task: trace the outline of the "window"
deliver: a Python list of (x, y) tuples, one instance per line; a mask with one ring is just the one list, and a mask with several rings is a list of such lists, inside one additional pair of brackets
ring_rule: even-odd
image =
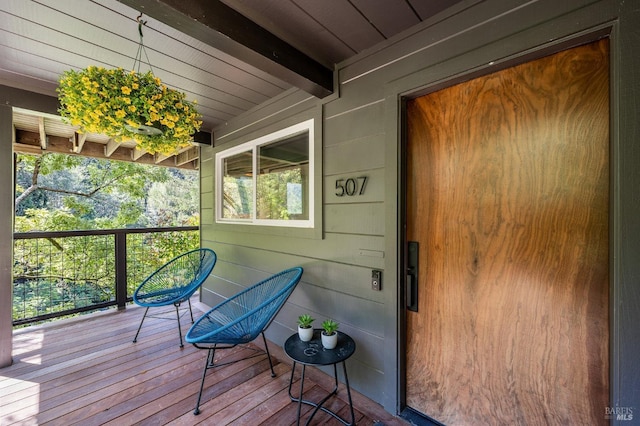
[(276, 226), (313, 227), (314, 174), (313, 149), (313, 119), (304, 122), (216, 154), (217, 186), (217, 210), (216, 217), (218, 222), (228, 222)]

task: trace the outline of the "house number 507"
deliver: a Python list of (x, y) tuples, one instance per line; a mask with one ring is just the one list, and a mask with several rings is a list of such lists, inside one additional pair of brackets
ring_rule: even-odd
[(336, 190), (335, 195), (339, 197), (348, 196), (363, 195), (365, 190), (366, 185), (368, 178), (367, 176), (361, 176), (356, 178), (338, 179), (335, 182), (335, 186)]

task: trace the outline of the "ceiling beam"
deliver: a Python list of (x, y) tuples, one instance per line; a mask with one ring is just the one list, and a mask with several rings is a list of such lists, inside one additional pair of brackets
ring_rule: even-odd
[(218, 0), (118, 0), (118, 1), (238, 59), (311, 94), (319, 98), (323, 98), (333, 93), (333, 70), (321, 64), (236, 11)]
[(0, 104), (14, 107), (56, 115), (59, 115), (58, 111), (59, 105), (58, 98), (54, 96), (50, 96), (41, 94), (3, 85), (0, 85)]
[(136, 146), (131, 151), (131, 157), (132, 161), (136, 161), (146, 154), (147, 152), (146, 150), (140, 149)]
[(195, 159), (199, 158), (199, 147), (190, 147), (190, 148), (181, 152), (176, 155), (176, 165), (180, 166), (185, 164)]
[(42, 150), (39, 146), (17, 143), (13, 142), (13, 148), (14, 152), (33, 155), (38, 155), (42, 154)]
[(120, 145), (120, 143), (116, 142), (114, 139), (110, 138), (107, 143), (104, 147), (104, 156), (108, 158), (109, 157), (111, 157), (113, 153), (117, 150)]
[(45, 126), (44, 117), (39, 117), (38, 120), (39, 135), (40, 141), (40, 146), (42, 150), (46, 150), (47, 148), (47, 136)]
[(87, 136), (86, 132), (81, 134), (77, 132), (76, 131), (70, 140), (72, 141), (73, 148), (72, 148), (74, 153), (81, 153), (85, 142), (87, 137)]
[(155, 153), (154, 158), (155, 163), (158, 164), (164, 161), (169, 158), (169, 155), (164, 154), (160, 153)]
[(70, 155), (78, 155), (84, 157), (88, 157), (113, 160), (139, 163), (144, 164), (178, 168), (190, 170), (194, 170), (198, 168), (198, 159), (178, 165), (171, 161), (165, 161), (161, 163), (155, 163), (155, 157), (148, 155), (140, 157), (137, 160), (133, 161), (132, 156), (133, 149), (121, 146), (116, 151), (112, 152), (110, 158), (105, 156), (106, 147), (104, 143), (96, 142), (86, 140), (81, 154), (73, 152), (73, 138), (48, 135), (48, 148), (45, 152), (40, 148), (39, 139), (39, 132), (25, 130), (15, 129), (15, 139), (13, 145), (14, 152), (28, 154), (37, 155), (47, 153), (60, 153)]

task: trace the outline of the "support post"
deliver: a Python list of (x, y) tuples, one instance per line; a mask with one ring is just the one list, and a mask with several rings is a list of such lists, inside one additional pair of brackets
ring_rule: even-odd
[(14, 158), (12, 150), (13, 115), (11, 106), (0, 105), (0, 180), (5, 183), (0, 186), (0, 199), (4, 200), (0, 205), (0, 330), (0, 367), (12, 365), (12, 272), (13, 249), (14, 185), (13, 164)]
[(127, 256), (126, 233), (120, 232), (115, 233), (115, 248), (116, 284), (116, 300), (118, 309), (121, 310), (126, 308), (127, 298)]

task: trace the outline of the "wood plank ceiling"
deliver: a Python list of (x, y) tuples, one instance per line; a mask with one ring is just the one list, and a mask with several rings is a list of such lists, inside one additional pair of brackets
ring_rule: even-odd
[[(84, 68), (91, 65), (132, 69), (140, 40), (136, 18), (143, 12), (143, 39), (154, 74), (170, 87), (185, 92), (189, 100), (197, 100), (199, 112), (203, 115), (203, 130), (210, 131), (239, 115), (293, 87), (298, 87), (318, 97), (328, 96), (332, 88), (332, 71), (336, 65), (416, 25), (457, 2), (452, 0), (105, 0), (4, 0), (0, 4), (0, 85), (55, 96), (58, 78), (66, 70)], [(43, 148), (84, 155), (101, 156), (134, 161), (153, 162), (167, 166), (197, 168), (199, 151), (196, 146), (170, 158), (152, 156), (136, 150), (134, 142), (115, 145), (102, 135), (78, 136), (74, 128), (60, 121), (57, 117), (22, 110), (13, 112), (17, 146), (29, 145), (32, 152), (39, 152)]]

